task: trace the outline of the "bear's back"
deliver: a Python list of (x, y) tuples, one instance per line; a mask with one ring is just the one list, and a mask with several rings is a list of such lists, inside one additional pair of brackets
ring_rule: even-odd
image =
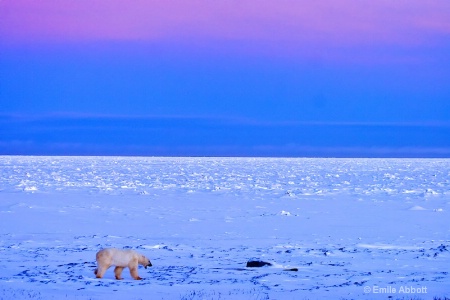
[(121, 267), (126, 267), (133, 261), (137, 261), (138, 257), (138, 253), (133, 250), (129, 249), (124, 250), (115, 248), (107, 248), (109, 249), (104, 249), (105, 253), (106, 251), (110, 257), (111, 261), (110, 264), (113, 265)]

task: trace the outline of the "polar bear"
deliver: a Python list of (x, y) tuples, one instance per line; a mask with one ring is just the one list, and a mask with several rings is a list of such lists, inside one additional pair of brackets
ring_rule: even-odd
[(114, 271), (116, 280), (124, 279), (121, 276), (123, 269), (127, 267), (130, 269), (130, 274), (135, 280), (139, 280), (143, 279), (138, 275), (138, 264), (142, 265), (146, 268), (152, 265), (149, 259), (143, 255), (133, 250), (123, 250), (115, 248), (106, 248), (96, 253), (96, 259), (98, 267), (94, 272), (97, 278), (102, 278), (105, 273), (109, 267), (113, 265), (116, 266)]

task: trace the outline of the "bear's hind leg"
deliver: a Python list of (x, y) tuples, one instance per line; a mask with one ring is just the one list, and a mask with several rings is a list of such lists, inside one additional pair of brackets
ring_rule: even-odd
[(130, 273), (132, 277), (136, 280), (142, 280), (141, 276), (140, 278), (138, 274), (138, 270), (137, 266), (132, 266), (134, 267), (130, 267)]
[(106, 271), (109, 267), (110, 266), (105, 267), (101, 266), (99, 266), (95, 273), (97, 279), (98, 278), (102, 278), (104, 275)]
[(123, 272), (124, 267), (122, 267), (116, 266), (115, 271), (114, 269), (115, 277), (118, 280), (122, 280), (123, 278), (121, 276), (122, 270)]

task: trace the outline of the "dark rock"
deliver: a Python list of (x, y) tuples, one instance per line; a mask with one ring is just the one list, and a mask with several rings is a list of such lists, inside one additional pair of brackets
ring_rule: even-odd
[(268, 262), (260, 261), (248, 261), (246, 267), (248, 267), (252, 268), (257, 267), (272, 266), (272, 264)]

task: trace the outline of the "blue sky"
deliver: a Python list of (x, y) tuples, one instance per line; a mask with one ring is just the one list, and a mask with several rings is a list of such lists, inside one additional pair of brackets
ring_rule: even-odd
[[(179, 8), (184, 3), (174, 0), (161, 9), (161, 14), (150, 16), (152, 22), (147, 25), (145, 11), (151, 12), (163, 4), (157, 1), (137, 2), (134, 10), (122, 13), (120, 2), (98, 0), (98, 12), (89, 11), (89, 3), (82, 1), (66, 6), (54, 2), (0, 1), (0, 57), (0, 154), (103, 155), (308, 156), (427, 157), (450, 157), (450, 27), (446, 21), (450, 18), (450, 5), (443, 1), (434, 1), (425, 11), (418, 1), (411, 1), (412, 8), (403, 2), (391, 8), (385, 0), (371, 7), (359, 6), (353, 1), (343, 1), (337, 12), (340, 17), (329, 17), (324, 9), (330, 2), (322, 1), (313, 4), (285, 0), (260, 8), (257, 1), (246, 0), (243, 7), (233, 2), (227, 7), (216, 5)], [(388, 7), (392, 11), (387, 16), (383, 13)], [(48, 24), (41, 25), (44, 16)], [(218, 10), (222, 19), (215, 17)]]

